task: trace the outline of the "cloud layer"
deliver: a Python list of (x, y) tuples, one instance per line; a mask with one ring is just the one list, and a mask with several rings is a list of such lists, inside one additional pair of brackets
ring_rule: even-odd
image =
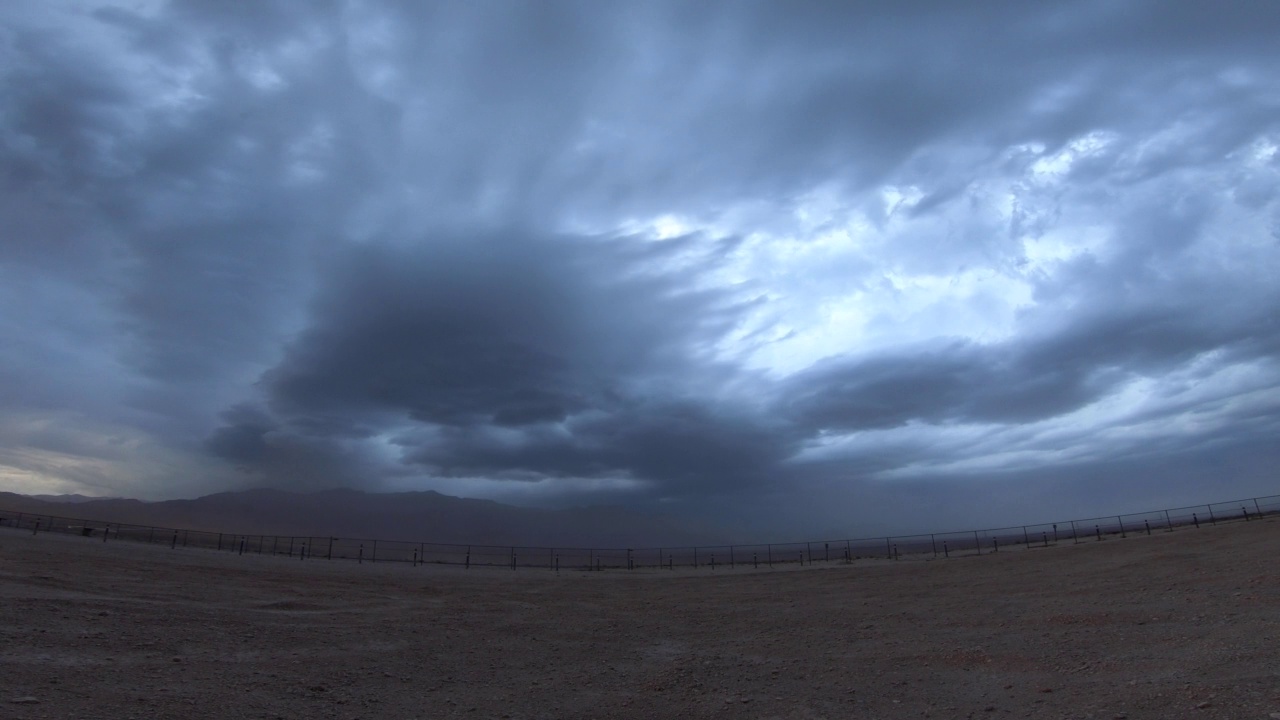
[[(1191, 6), (1129, 2), (848, 5), (645, 3), (190, 3), (55, 3), (0, 9), (0, 480), (17, 490), (177, 496), (236, 486), (420, 488), (538, 503), (636, 502), (696, 512), (840, 525), (834, 506), (868, 508), (861, 522), (908, 523), (901, 498), (1004, 495), (1009, 515), (1056, 503), (1139, 502), (1125, 482), (1153, 501), (1268, 492), (1280, 393), (1280, 119), (1280, 8), (1268, 3)], [(1155, 480), (1176, 456), (1184, 467), (1211, 467), (1229, 445), (1241, 453), (1230, 472)]]

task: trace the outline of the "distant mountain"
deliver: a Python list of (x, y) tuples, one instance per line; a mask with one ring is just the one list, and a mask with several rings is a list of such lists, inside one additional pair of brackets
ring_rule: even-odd
[(146, 502), (124, 498), (64, 500), (0, 492), (0, 510), (88, 519), (98, 521), (231, 533), (386, 539), (482, 545), (561, 547), (632, 547), (710, 545), (729, 542), (722, 532), (693, 526), (670, 517), (613, 506), (583, 507), (553, 510), (511, 506), (492, 501), (460, 498), (433, 492), (374, 493), (345, 489), (306, 493), (261, 489), (213, 494), (195, 499)]
[(59, 495), (32, 495), (27, 497), (53, 503), (78, 503), (108, 499), (120, 499), (115, 497), (107, 498), (83, 495), (81, 494), (61, 494)]

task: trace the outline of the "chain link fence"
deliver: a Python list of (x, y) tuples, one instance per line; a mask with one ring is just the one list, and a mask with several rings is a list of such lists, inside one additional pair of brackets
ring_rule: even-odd
[(1136, 513), (989, 529), (866, 538), (782, 543), (660, 548), (565, 548), (470, 545), (360, 538), (236, 534), (136, 525), (0, 510), (0, 529), (68, 534), (106, 542), (124, 541), (243, 554), (282, 556), (299, 559), (494, 568), (559, 570), (714, 569), (848, 562), (864, 558), (944, 558), (1099, 541), (1235, 521), (1249, 521), (1280, 512), (1280, 495)]

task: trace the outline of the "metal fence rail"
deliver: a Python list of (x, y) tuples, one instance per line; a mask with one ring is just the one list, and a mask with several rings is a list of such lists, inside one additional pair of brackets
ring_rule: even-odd
[(1018, 548), (1033, 549), (1069, 542), (1075, 544), (1138, 534), (1147, 535), (1222, 522), (1249, 521), (1280, 512), (1280, 495), (1126, 514), (988, 529), (851, 539), (688, 547), (630, 548), (569, 548), (471, 545), (361, 538), (235, 534), (116, 523), (0, 509), (0, 528), (77, 535), (106, 542), (125, 541), (244, 554), (284, 556), (301, 560), (313, 559), (474, 567), (558, 570), (708, 569), (844, 562), (862, 558), (890, 559), (979, 555)]

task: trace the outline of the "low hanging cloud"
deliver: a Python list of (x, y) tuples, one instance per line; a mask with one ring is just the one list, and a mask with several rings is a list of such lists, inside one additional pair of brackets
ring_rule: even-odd
[(333, 279), (313, 305), (314, 321), (286, 349), (281, 363), (264, 373), (261, 382), (272, 414), (233, 412), (208, 445), (216, 452), (253, 467), (269, 440), (290, 433), (313, 437), (368, 438), (377, 435), (403, 453), (403, 461), (435, 474), (525, 478), (618, 476), (658, 484), (663, 492), (697, 492), (704, 486), (749, 482), (787, 455), (787, 443), (742, 404), (718, 391), (742, 371), (715, 357), (714, 344), (736, 325), (752, 303), (729, 290), (698, 288), (699, 265), (715, 254), (697, 246), (696, 238), (675, 238), (655, 243), (629, 238), (534, 237), (499, 233), (434, 242), (430, 249), (371, 246), (353, 248), (334, 262)]
[[(177, 0), (151, 3), (54, 3), (0, 8), (0, 474), (17, 488), (168, 497), (241, 486), (419, 488), (551, 503), (627, 502), (717, 508), (734, 517), (818, 517), (825, 506), (871, 504), (901, 514), (900, 497), (950, 497), (1005, 477), (1011, 513), (1037, 502), (1106, 504), (1093, 478), (1165, 474), (1171, 497), (1255, 492), (1266, 485), (1280, 386), (1280, 91), (1275, 4), (1176, 5), (1151, 1), (918, 5), (602, 3), (229, 3)], [(1238, 449), (1229, 474), (1199, 479), (1168, 467), (1213, 468), (1227, 445)]]
[(965, 341), (906, 348), (881, 356), (825, 362), (787, 379), (787, 411), (803, 425), (846, 432), (899, 426), (910, 422), (1008, 424), (1034, 422), (1070, 413), (1102, 400), (1136, 378), (1159, 378), (1204, 356), (1227, 356), (1232, 363), (1272, 363), (1274, 340), (1258, 336), (1272, 312), (1263, 306), (1223, 323), (1212, 308), (1160, 307), (1078, 318), (1078, 323), (1045, 337), (982, 345)]

